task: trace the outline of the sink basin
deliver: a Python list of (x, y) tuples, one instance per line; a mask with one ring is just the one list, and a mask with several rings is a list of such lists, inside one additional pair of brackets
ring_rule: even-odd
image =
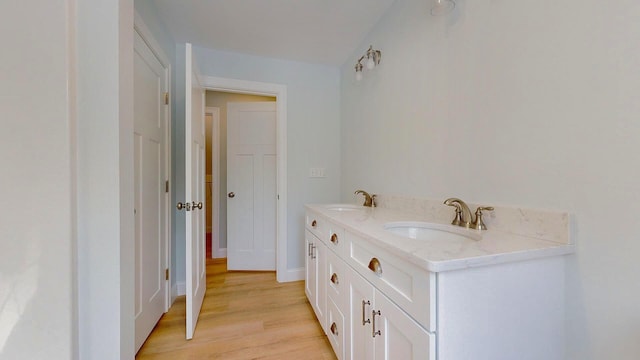
[(452, 226), (448, 225), (437, 224), (422, 222), (393, 222), (384, 224), (384, 229), (392, 233), (406, 238), (429, 241), (437, 240), (442, 241), (450, 241), (454, 240), (461, 241), (476, 240), (481, 240), (481, 235), (465, 229), (456, 229)]
[(362, 211), (366, 209), (362, 206), (355, 205), (351, 204), (334, 204), (332, 205), (327, 205), (327, 210), (334, 211), (344, 212), (349, 211)]

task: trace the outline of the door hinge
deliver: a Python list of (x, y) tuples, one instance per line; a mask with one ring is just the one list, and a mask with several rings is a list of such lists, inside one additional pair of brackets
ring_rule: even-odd
[(165, 271), (165, 280), (169, 280), (169, 270), (168, 267)]
[(170, 93), (166, 92), (164, 94), (164, 99), (165, 105), (168, 105), (169, 103), (169, 94)]
[(166, 180), (165, 185), (165, 192), (168, 193), (169, 191), (169, 180)]

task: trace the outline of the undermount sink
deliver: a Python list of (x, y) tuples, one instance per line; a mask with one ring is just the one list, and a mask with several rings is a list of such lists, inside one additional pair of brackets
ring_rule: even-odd
[(327, 206), (327, 210), (334, 211), (344, 212), (347, 211), (362, 211), (366, 209), (362, 206), (355, 205), (351, 204), (333, 204)]
[(427, 241), (432, 240), (446, 241), (455, 240), (459, 241), (476, 240), (481, 240), (482, 236), (465, 229), (456, 229), (449, 225), (438, 224), (423, 222), (392, 222), (384, 224), (385, 230), (397, 235), (407, 238)]

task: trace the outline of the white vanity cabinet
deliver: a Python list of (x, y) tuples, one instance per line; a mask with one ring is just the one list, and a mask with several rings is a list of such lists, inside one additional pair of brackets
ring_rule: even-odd
[[(320, 323), (325, 331), (338, 359), (389, 359), (424, 360), (435, 359), (435, 337), (415, 321), (403, 310), (386, 297), (382, 291), (389, 293), (397, 302), (402, 303), (426, 324), (430, 323), (431, 312), (436, 308), (426, 305), (430, 297), (429, 274), (404, 264), (398, 259), (374, 247), (369, 247), (354, 235), (347, 232), (342, 227), (315, 214), (308, 212), (305, 233), (307, 255), (305, 291)], [(383, 270), (378, 275), (367, 267), (374, 257)]]
[[(533, 256), (521, 251), (513, 254), (518, 259), (506, 262), (491, 261), (496, 255), (465, 258), (463, 265), (451, 266), (448, 259), (428, 260), (424, 264), (411, 258), (415, 254), (399, 250), (393, 241), (378, 241), (379, 236), (384, 236), (376, 227), (388, 220), (363, 216), (340, 216), (307, 209), (305, 238), (307, 244), (306, 279), (306, 293), (338, 359), (359, 360), (485, 360), (560, 360), (564, 358), (564, 256)], [(493, 242), (466, 243), (483, 249), (495, 246)], [(406, 248), (420, 247), (420, 243), (412, 242)], [(440, 267), (430, 272), (432, 266)]]
[(326, 333), (326, 315), (327, 305), (326, 282), (323, 281), (326, 270), (326, 245), (314, 235), (309, 230), (305, 230), (305, 247), (306, 251), (305, 264), (305, 293), (323, 329)]

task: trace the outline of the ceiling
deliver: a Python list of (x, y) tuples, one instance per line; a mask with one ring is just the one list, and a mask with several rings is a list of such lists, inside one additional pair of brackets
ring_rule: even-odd
[[(342, 65), (395, 0), (180, 0), (153, 0), (159, 16), (177, 42), (190, 42), (196, 46), (275, 58), (337, 66)], [(363, 53), (368, 46), (362, 46)]]

